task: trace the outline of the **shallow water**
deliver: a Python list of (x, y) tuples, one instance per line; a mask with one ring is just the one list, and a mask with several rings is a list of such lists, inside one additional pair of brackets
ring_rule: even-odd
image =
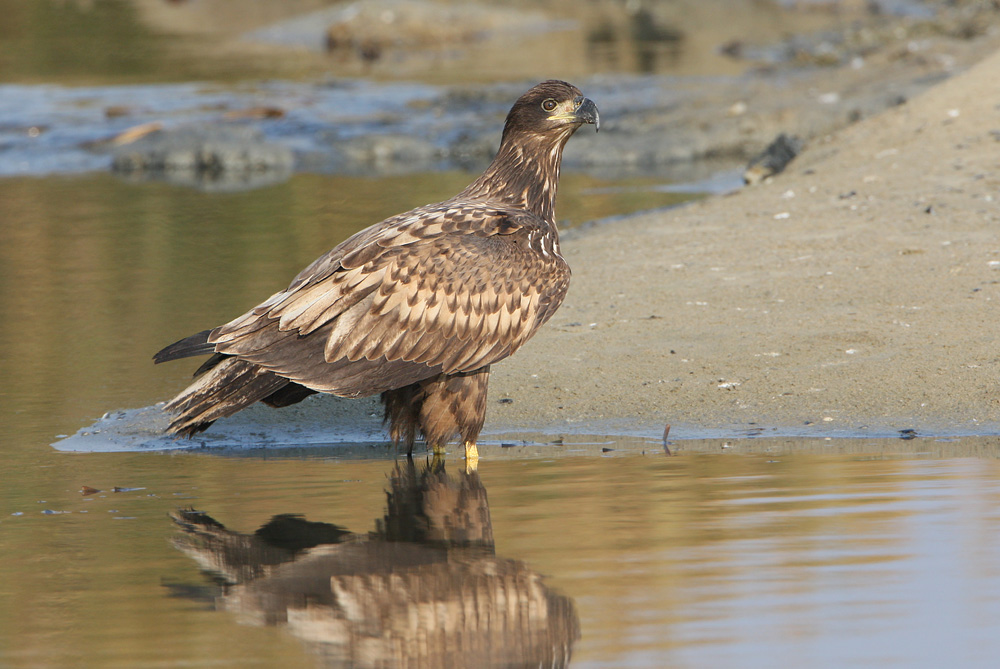
[[(311, 449), (296, 457), (227, 457), (199, 454), (66, 455), (48, 451), (40, 444), (8, 454), (0, 500), (0, 666), (349, 666), (383, 638), (371, 630), (396, 630), (395, 653), (427, 658), (427, 643), (400, 631), (415, 614), (451, 619), (450, 640), (503, 659), (496, 623), (508, 610), (483, 583), (490, 573), (515, 574), (500, 591), (520, 602), (550, 601), (532, 624), (547, 631), (536, 651), (539, 657), (569, 642), (575, 667), (750, 666), (988, 666), (1000, 649), (1000, 460), (897, 454), (879, 442), (857, 444), (850, 454), (734, 454), (685, 448), (671, 458), (649, 441), (643, 454), (634, 441), (602, 456), (582, 447), (580, 457), (486, 457), (477, 476), (467, 476), (460, 460), (446, 462), (451, 487), (468, 491), (449, 516), (452, 527), (470, 523), (487, 503), (493, 549), (471, 553), (446, 542), (398, 544), (384, 571), (398, 579), (395, 593), (375, 576), (350, 576), (358, 570), (338, 552), (312, 568), (343, 575), (339, 599), (279, 582), (284, 570), (223, 588), (170, 543), (181, 536), (167, 514), (193, 505), (236, 532), (251, 533), (277, 514), (292, 513), (366, 534), (387, 514), (385, 495), (395, 464), (375, 448), (369, 458), (339, 457), (336, 449)], [(476, 595), (473, 617), (455, 590)], [(299, 554), (299, 563), (312, 564), (321, 547)], [(449, 579), (432, 567), (449, 559)], [(84, 484), (105, 491), (81, 496)], [(303, 601), (313, 601), (307, 619), (303, 622)], [(413, 596), (399, 598), (399, 581)], [(350, 610), (352, 600), (369, 604)]]

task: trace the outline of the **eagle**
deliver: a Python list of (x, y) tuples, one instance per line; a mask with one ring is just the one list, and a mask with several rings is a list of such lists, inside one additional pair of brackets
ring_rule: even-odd
[(173, 415), (167, 432), (190, 437), (259, 400), (273, 407), (289, 406), (316, 392), (354, 398), (380, 394), (392, 443), (406, 446), (409, 457), (419, 432), (433, 452), (440, 455), (453, 437), (460, 436), (469, 460), (478, 458), (476, 443), (485, 419), (488, 380), (491, 365), (515, 353), (564, 302), (571, 271), (561, 254), (555, 215), (555, 202), (564, 145), (583, 124), (600, 125), (597, 105), (567, 81), (549, 80), (532, 87), (516, 101), (506, 118), (498, 152), (483, 174), (453, 198), (396, 215), (358, 232), (306, 267), (287, 287), (227, 324), (189, 336), (157, 352), (155, 363), (206, 354), (211, 355), (195, 372), (195, 380), (164, 407)]

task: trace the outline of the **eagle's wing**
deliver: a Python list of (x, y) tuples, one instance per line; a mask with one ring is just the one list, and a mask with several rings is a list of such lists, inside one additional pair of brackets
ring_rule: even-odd
[(289, 286), (243, 316), (212, 331), (208, 339), (219, 353), (236, 356), (311, 389), (346, 396), (366, 395), (397, 388), (437, 374), (472, 371), (507, 357), (529, 339), (563, 302), (571, 272), (559, 253), (557, 237), (547, 222), (524, 210), (492, 206), (477, 202), (453, 201), (412, 211), (357, 234), (303, 271)]

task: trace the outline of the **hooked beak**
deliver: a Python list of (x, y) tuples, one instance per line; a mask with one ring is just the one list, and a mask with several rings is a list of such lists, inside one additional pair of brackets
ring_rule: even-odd
[(595, 125), (596, 131), (599, 131), (600, 123), (599, 111), (595, 103), (587, 97), (579, 96), (573, 100), (572, 105), (567, 105), (567, 108), (561, 109), (549, 117), (552, 120), (564, 120), (582, 124), (586, 123)]

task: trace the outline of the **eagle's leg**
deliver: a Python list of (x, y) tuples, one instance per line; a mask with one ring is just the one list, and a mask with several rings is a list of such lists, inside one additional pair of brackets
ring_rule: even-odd
[(401, 444), (405, 445), (407, 450), (407, 456), (411, 457), (419, 422), (420, 407), (425, 396), (419, 384), (412, 384), (398, 389), (383, 392), (380, 397), (384, 407), (384, 422), (389, 424), (390, 437), (397, 452)]
[(475, 444), (485, 420), (486, 402), (489, 374), (489, 366), (471, 372), (451, 375), (446, 374), (422, 382), (426, 395), (420, 410), (420, 429), (435, 452), (443, 452), (447, 443), (457, 434), (466, 446), (466, 456), (474, 455), (478, 459), (478, 454)]
[(390, 425), (390, 434), (395, 444), (405, 443), (411, 453), (416, 430), (422, 433), (431, 451), (437, 455), (444, 455), (447, 444), (458, 434), (466, 447), (466, 458), (478, 458), (476, 442), (485, 420), (489, 366), (471, 372), (455, 374), (442, 374), (399, 389), (383, 392), (382, 399), (385, 409), (385, 419)]
[(465, 445), (474, 445), (484, 424), (489, 371), (489, 366), (468, 373), (444, 375), (422, 382), (426, 395), (420, 410), (420, 429), (435, 452), (443, 452), (446, 444), (458, 434)]
[(465, 444), (466, 472), (471, 473), (477, 470), (479, 457), (478, 450), (476, 443), (467, 441)]

